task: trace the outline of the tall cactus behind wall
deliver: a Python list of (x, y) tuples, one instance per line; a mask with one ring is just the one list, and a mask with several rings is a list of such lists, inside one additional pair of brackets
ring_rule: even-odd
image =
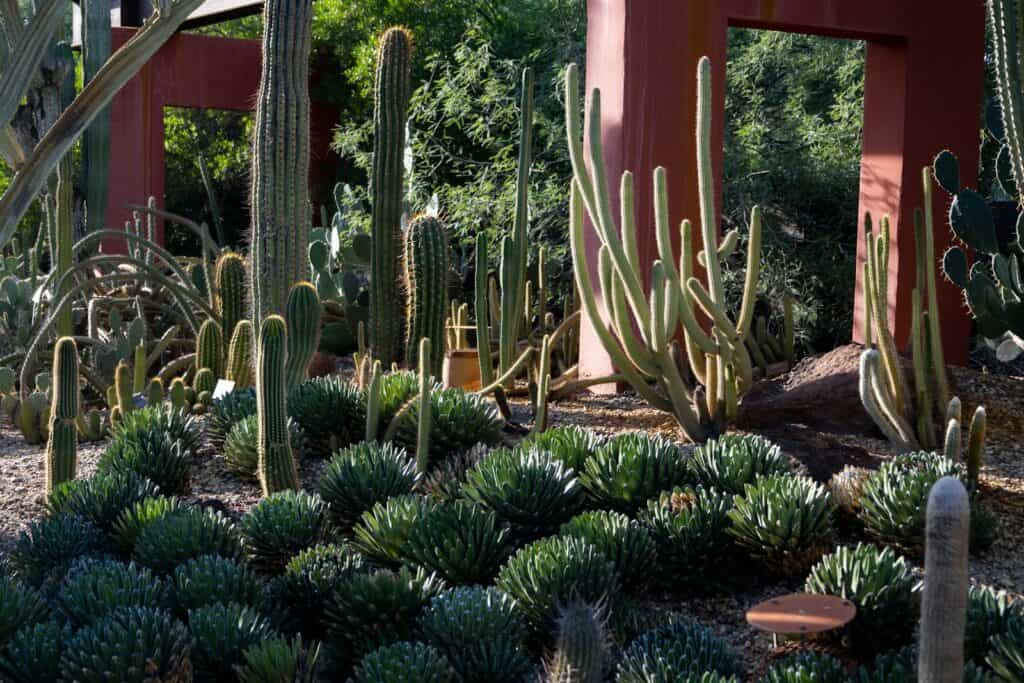
[(283, 313), (291, 285), (305, 278), (308, 270), (307, 257), (311, 212), (308, 188), (309, 164), (310, 103), (308, 91), (312, 0), (268, 0), (264, 5), (263, 64), (255, 119), (252, 163), (251, 210), (252, 223), (250, 272), (254, 326), (259, 329), (264, 317), (273, 313)]
[(378, 42), (374, 113), (374, 150), (370, 189), (372, 197), (370, 315), (370, 339), (373, 355), (387, 367), (402, 358), (402, 294), (400, 286), (401, 242), (401, 223), (403, 208), (403, 169), (408, 105), (410, 94), (410, 74), (413, 37), (407, 29), (395, 27), (385, 31)]
[[(103, 229), (109, 177), (111, 122), (109, 105), (99, 113), (83, 134), (82, 144), (81, 183), (85, 191), (86, 212), (86, 231)], [(83, 0), (82, 5), (82, 56), (84, 84), (88, 84), (111, 54), (111, 0)]]
[(306, 379), (309, 365), (317, 349), (320, 335), (321, 305), (320, 299), (314, 286), (307, 282), (300, 282), (291, 288), (286, 307), (286, 319), (288, 335), (288, 357), (286, 365), (286, 383), (289, 388), (296, 386)]
[(79, 411), (78, 356), (76, 344), (71, 337), (62, 337), (57, 343), (54, 352), (52, 398), (49, 432), (45, 462), (45, 479), (47, 493), (51, 493), (57, 485), (75, 478), (77, 455), (77, 440), (78, 430), (75, 422)]
[(263, 320), (258, 347), (257, 372), (258, 474), (264, 496), (286, 489), (297, 489), (299, 485), (296, 465), (291, 448), (287, 420), (285, 372), (287, 351), (286, 322), (279, 316), (273, 315)]
[(425, 338), (431, 339), (431, 353), (426, 367), (434, 377), (441, 377), (444, 354), (444, 330), (447, 295), (446, 281), (449, 267), (448, 246), (444, 227), (435, 216), (422, 215), (415, 218), (409, 225), (405, 238), (405, 256), (407, 309), (406, 324), (408, 338), (406, 363), (409, 368), (419, 366), (418, 340)]
[(224, 252), (217, 260), (215, 271), (215, 287), (217, 295), (218, 312), (220, 316), (224, 340), (232, 340), (237, 323), (245, 318), (245, 262), (241, 255), (233, 252)]

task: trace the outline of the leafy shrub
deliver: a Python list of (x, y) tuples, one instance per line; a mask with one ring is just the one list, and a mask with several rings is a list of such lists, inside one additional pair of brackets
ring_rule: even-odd
[(507, 529), (500, 526), (494, 513), (486, 508), (463, 501), (444, 503), (429, 509), (416, 522), (402, 553), (413, 563), (436, 573), (450, 584), (480, 584), (489, 582), (511, 552)]
[(246, 418), (256, 414), (256, 393), (255, 388), (248, 388), (236, 389), (221, 397), (212, 401), (205, 423), (205, 434), (211, 445), (218, 449), (224, 447), (229, 433), (236, 424)]
[(637, 522), (621, 514), (608, 511), (593, 511), (580, 514), (561, 527), (560, 535), (578, 538), (592, 545), (612, 562), (624, 588), (635, 589), (646, 585), (655, 566), (657, 552), (655, 542), (648, 530)]
[(227, 681), (233, 679), (236, 666), (242, 664), (244, 650), (276, 634), (269, 621), (252, 608), (234, 603), (216, 603), (188, 611), (189, 628), (195, 643), (192, 653), (192, 661), (196, 681)]
[(61, 658), (60, 666), (63, 680), (72, 680), (84, 683), (103, 683), (114, 680), (124, 683), (143, 683), (155, 680), (170, 681), (187, 681), (191, 676), (191, 659), (192, 640), (185, 626), (164, 610), (145, 607), (120, 608), (102, 620), (77, 632), (67, 645)]
[(363, 514), (362, 521), (353, 528), (353, 545), (369, 558), (380, 565), (396, 567), (402, 563), (405, 545), (418, 519), (427, 514), (434, 504), (428, 499), (418, 495), (403, 495), (390, 498), (384, 502), (375, 504), (372, 510)]
[(588, 542), (572, 537), (548, 537), (533, 543), (517, 551), (499, 572), (496, 584), (498, 588), (514, 598), (519, 608), (535, 627), (544, 628), (552, 622), (559, 606), (575, 600), (597, 603), (613, 599), (619, 583), (614, 564)]
[(990, 640), (994, 637), (1006, 633), (1010, 626), (1011, 622), (1024, 621), (1024, 601), (1012, 598), (1004, 591), (997, 591), (988, 587), (971, 586), (968, 593), (967, 616), (965, 634), (965, 659), (982, 665), (990, 649)]
[(273, 572), (280, 571), (295, 554), (321, 542), (328, 531), (327, 506), (319, 496), (300, 491), (284, 490), (261, 500), (242, 518), (240, 525), (247, 552), (253, 562)]
[(925, 519), (927, 498), (933, 484), (945, 476), (962, 476), (961, 467), (938, 453), (912, 453), (898, 456), (885, 463), (865, 481), (861, 494), (859, 517), (869, 535), (879, 542), (901, 548), (911, 553), (920, 554), (924, 546)]
[(638, 637), (625, 651), (617, 668), (617, 683), (670, 683), (689, 680), (698, 681), (694, 676), (706, 672), (719, 674), (723, 676), (742, 675), (742, 668), (734, 651), (708, 628), (692, 620), (680, 618)]
[(167, 434), (155, 431), (142, 431), (130, 437), (112, 441), (99, 460), (97, 471), (102, 475), (134, 475), (152, 480), (165, 494), (181, 494), (187, 490), (190, 470), (190, 463), (193, 451), (185, 446), (185, 442), (180, 439), (173, 439)]
[(71, 626), (53, 621), (46, 621), (33, 625), (24, 627), (15, 632), (6, 645), (6, 649), (0, 648), (0, 679), (12, 683), (36, 683), (59, 680), (61, 655), (72, 635)]
[(55, 608), (66, 620), (77, 628), (93, 624), (119, 608), (128, 607), (166, 607), (169, 600), (168, 588), (164, 582), (147, 568), (111, 560), (96, 560), (84, 558), (72, 564), (54, 596)]
[(567, 467), (571, 468), (578, 474), (582, 473), (586, 460), (592, 456), (603, 443), (603, 439), (595, 433), (577, 426), (576, 425), (556, 427), (537, 434), (533, 434), (522, 441), (522, 446), (533, 446), (540, 450), (549, 452), (554, 459), (560, 461)]
[(136, 542), (144, 527), (154, 520), (181, 509), (182, 505), (180, 500), (174, 497), (157, 496), (145, 499), (123, 510), (113, 525), (111, 536), (118, 551), (125, 555), (131, 555)]
[(20, 629), (32, 626), (46, 619), (49, 613), (49, 608), (41, 595), (29, 586), (17, 579), (0, 574), (0, 652), (3, 652), (3, 645), (16, 632)]
[(288, 413), (302, 429), (311, 452), (325, 455), (361, 440), (365, 434), (365, 399), (357, 388), (337, 376), (327, 376), (306, 381), (292, 389), (288, 397)]
[(262, 604), (264, 591), (262, 583), (249, 566), (236, 560), (216, 555), (205, 555), (188, 560), (174, 568), (173, 576), (173, 595), (175, 607), (178, 613), (183, 616), (192, 610), (219, 603), (235, 603), (246, 606), (257, 607)]
[(649, 502), (647, 509), (639, 517), (650, 530), (656, 543), (659, 568), (672, 585), (702, 586), (722, 575), (723, 563), (727, 565), (734, 554), (734, 543), (728, 532), (730, 524), (728, 513), (732, 506), (732, 497), (715, 490), (698, 487), (694, 489), (677, 489)]
[(133, 559), (161, 574), (170, 574), (177, 565), (204, 555), (218, 555), (231, 559), (242, 559), (243, 551), (240, 533), (231, 521), (222, 514), (211, 509), (202, 510), (188, 506), (157, 518), (145, 526), (139, 535), (133, 551)]
[(61, 514), (41, 519), (30, 524), (27, 530), (21, 532), (9, 556), (9, 561), (17, 576), (31, 586), (40, 587), (47, 578), (59, 579), (74, 560), (80, 557), (103, 554), (107, 547), (103, 532), (91, 522), (77, 515)]
[(463, 493), (466, 498), (494, 511), (499, 520), (510, 525), (516, 540), (531, 540), (554, 532), (560, 524), (568, 520), (581, 508), (583, 491), (574, 473), (547, 453), (539, 450), (499, 449), (493, 451), (467, 473)]
[(355, 671), (351, 683), (444, 683), (450, 680), (450, 669), (446, 657), (428, 644), (410, 642), (401, 642), (380, 648), (363, 657)]
[(817, 652), (807, 651), (787, 657), (772, 665), (761, 679), (761, 683), (847, 683), (849, 678), (843, 665), (840, 661), (829, 655)]
[(139, 476), (133, 472), (105, 476), (95, 475), (86, 479), (75, 479), (60, 485), (51, 493), (48, 503), (50, 510), (55, 514), (67, 513), (77, 515), (90, 521), (102, 530), (109, 532), (120, 514), (128, 508), (159, 493), (159, 487), (148, 479)]
[[(241, 419), (231, 426), (222, 444), (225, 462), (229, 470), (241, 476), (248, 478), (256, 478), (258, 463), (258, 423), (257, 416), (252, 415)], [(290, 443), (294, 452), (301, 452), (304, 441), (304, 436), (300, 426), (290, 417), (287, 422), (290, 438)]]
[(586, 460), (580, 479), (589, 494), (603, 507), (608, 507), (631, 515), (660, 493), (686, 484), (690, 477), (686, 461), (677, 447), (665, 439), (638, 433), (629, 433), (614, 437), (601, 446), (592, 457)]
[(493, 683), (519, 683), (528, 679), (534, 667), (532, 661), (522, 652), (527, 633), (526, 625), (511, 598), (492, 587), (456, 587), (435, 597), (419, 617), (417, 625), (417, 638), (436, 648), (447, 657), (455, 674), (456, 682), (489, 681)]
[(348, 657), (358, 657), (378, 647), (411, 639), (416, 619), (431, 600), (443, 590), (443, 583), (434, 575), (421, 570), (413, 571), (403, 567), (398, 571), (380, 570), (370, 573), (356, 573), (336, 588), (326, 611), (326, 621), (330, 638)]
[(828, 492), (824, 487), (808, 479), (789, 476), (774, 476), (760, 479), (754, 485), (747, 485), (745, 495), (735, 497), (733, 508), (727, 513), (733, 525), (729, 530), (741, 547), (752, 557), (759, 560), (768, 568), (789, 575), (804, 573), (831, 547), (833, 530), (832, 526), (833, 508)]
[(304, 644), (301, 636), (295, 636), (291, 641), (281, 637), (269, 638), (250, 647), (243, 653), (244, 663), (238, 670), (238, 680), (243, 683), (313, 683), (318, 669), (317, 662), (320, 651), (319, 643)]
[(347, 546), (330, 544), (312, 547), (298, 553), (288, 562), (283, 576), (277, 584), (281, 601), (287, 608), (288, 614), (287, 627), (295, 631), (300, 631), (308, 637), (322, 638), (325, 607), (336, 588), (355, 574), (371, 571), (365, 559)]
[(415, 463), (404, 450), (389, 443), (368, 442), (355, 445), (336, 452), (329, 462), (320, 479), (319, 488), (320, 495), (329, 506), (333, 521), (342, 529), (348, 529), (359, 520), (363, 513), (391, 497), (411, 493), (417, 480)]
[(690, 468), (697, 483), (707, 488), (713, 488), (727, 493), (740, 495), (744, 493), (746, 485), (755, 483), (760, 477), (791, 474), (792, 468), (788, 459), (777, 445), (760, 435), (727, 434), (698, 446), (689, 462)]
[(805, 584), (805, 592), (827, 595), (836, 595), (853, 602), (857, 609), (855, 618), (847, 628), (854, 647), (862, 652), (877, 652), (884, 648), (908, 642), (912, 639), (918, 618), (920, 582), (913, 576), (911, 566), (889, 548), (881, 549), (869, 544), (858, 544), (855, 548), (843, 547), (824, 557), (811, 570)]
[(1009, 621), (1005, 632), (992, 636), (989, 642), (990, 651), (986, 659), (988, 664), (1001, 680), (1008, 681), (1024, 681), (1024, 619), (1016, 618)]
[[(429, 395), (432, 414), (429, 446), (431, 463), (439, 463), (449, 457), (464, 453), (480, 442), (491, 447), (501, 442), (503, 422), (495, 407), (484, 398), (458, 388), (436, 389)], [(415, 452), (418, 428), (418, 401), (412, 403), (399, 419), (394, 439), (397, 443), (403, 446), (411, 453)]]

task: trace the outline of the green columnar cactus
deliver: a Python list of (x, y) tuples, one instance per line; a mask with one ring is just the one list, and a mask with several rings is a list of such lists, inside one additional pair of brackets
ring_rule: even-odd
[[(194, 378), (193, 385), (197, 398), (207, 393), (211, 394), (214, 390), (216, 382), (216, 378), (213, 373), (209, 368), (200, 368), (196, 373)], [(200, 398), (199, 399), (200, 402), (206, 402)]]
[(141, 392), (146, 387), (147, 369), (147, 356), (145, 346), (141, 343), (134, 348), (132, 368), (133, 377), (132, 382), (132, 387), (133, 393)]
[(383, 32), (378, 45), (375, 84), (373, 165), (371, 177), (372, 217), (371, 235), (370, 338), (373, 356), (388, 367), (402, 358), (402, 293), (400, 288), (401, 224), (403, 209), (403, 173), (408, 104), (410, 95), (410, 75), (412, 48), (412, 37), (408, 29), (393, 27)]
[(270, 0), (264, 4), (263, 64), (255, 118), (252, 163), (251, 207), (252, 221), (250, 271), (254, 328), (260, 328), (264, 317), (273, 313), (283, 313), (290, 288), (306, 277), (308, 241), (311, 221), (311, 209), (308, 191), (310, 143), (310, 104), (308, 90), (311, 32), (312, 0)]
[[(102, 110), (84, 132), (82, 142), (81, 184), (85, 189), (86, 231), (103, 229), (107, 197), (107, 189), (109, 181), (109, 169), (111, 122), (109, 107)], [(83, 84), (88, 84), (111, 55), (111, 0), (86, 0), (82, 5), (82, 48)]]
[(987, 427), (986, 409), (980, 405), (974, 413), (969, 430), (967, 460), (967, 483), (970, 491), (973, 492), (977, 490), (981, 467), (983, 462)]
[(170, 389), (170, 401), (172, 406), (177, 410), (183, 410), (188, 407), (187, 398), (187, 388), (185, 381), (182, 377), (177, 377), (172, 381)]
[(406, 365), (412, 368), (419, 365), (417, 341), (428, 337), (431, 341), (431, 356), (427, 360), (427, 367), (430, 374), (440, 378), (444, 356), (444, 329), (447, 294), (447, 278), (449, 267), (447, 236), (440, 221), (434, 216), (422, 215), (415, 218), (408, 227), (405, 238), (405, 275), (407, 301), (406, 328), (408, 336)]
[(62, 337), (57, 343), (54, 351), (52, 401), (50, 413), (49, 436), (46, 452), (45, 465), (45, 480), (47, 494), (52, 493), (55, 487), (75, 477), (78, 430), (75, 421), (79, 413), (78, 357), (77, 348), (73, 339), (69, 337)]
[(207, 319), (201, 326), (196, 344), (196, 370), (209, 369), (212, 373), (215, 379), (223, 377), (224, 355), (224, 348), (223, 335), (219, 324), (214, 319)]
[(557, 621), (557, 634), (554, 652), (547, 666), (546, 677), (547, 683), (602, 683), (603, 678), (606, 643), (604, 620), (600, 608), (591, 605), (576, 603), (562, 609)]
[[(133, 379), (131, 369), (125, 361), (118, 362), (115, 372), (115, 382), (116, 408), (118, 412), (118, 418), (125, 416), (134, 409), (133, 396)], [(114, 421), (112, 414), (112, 422)]]
[(287, 394), (285, 373), (287, 350), (287, 334), (285, 320), (279, 316), (271, 315), (263, 321), (258, 347), (256, 387), (257, 391), (258, 439), (258, 474), (264, 496), (286, 489), (299, 489), (297, 468), (291, 448), (287, 420)]
[(317, 349), (320, 335), (321, 305), (320, 299), (314, 286), (307, 282), (300, 282), (292, 287), (288, 297), (286, 317), (288, 332), (288, 342), (286, 372), (286, 381), (289, 389), (306, 380), (309, 365)]
[(366, 432), (365, 441), (370, 442), (375, 441), (379, 433), (381, 404), (381, 395), (382, 367), (380, 361), (374, 361), (367, 390), (366, 427)]
[[(704, 256), (694, 254), (691, 222), (683, 221), (680, 238), (681, 257), (675, 256), (669, 224), (666, 171), (662, 168), (654, 170), (654, 208), (658, 255), (647, 279), (647, 265), (640, 262), (636, 241), (633, 174), (625, 171), (621, 180), (622, 226), (616, 225), (605, 167), (601, 129), (600, 90), (593, 90), (588, 118), (591, 168), (587, 168), (584, 158), (578, 67), (571, 64), (566, 73), (566, 120), (574, 178), (570, 209), (571, 244), (577, 290), (590, 320), (610, 320), (610, 327), (599, 323), (594, 329), (624, 379), (653, 406), (671, 413), (689, 440), (702, 441), (721, 432), (729, 419), (735, 416), (740, 398), (752, 384), (753, 368), (745, 343), (751, 330), (760, 262), (761, 212), (757, 206), (752, 211), (743, 296), (737, 320), (729, 319), (722, 281), (720, 261), (735, 237), (728, 236), (718, 245), (711, 163), (711, 69), (709, 59), (701, 58), (698, 69), (697, 158)], [(604, 309), (597, 303), (584, 244), (584, 206), (601, 242), (598, 266)], [(705, 265), (706, 283), (693, 276), (697, 256)], [(711, 321), (710, 333), (697, 321), (698, 309)], [(685, 348), (676, 344), (680, 324), (684, 335)], [(645, 294), (644, 280), (651, 282)]]
[(249, 320), (240, 320), (236, 326), (231, 341), (228, 354), (228, 360), (226, 370), (226, 379), (235, 382), (235, 388), (245, 388), (253, 386), (253, 356), (254, 336), (252, 324)]
[(146, 389), (147, 406), (158, 406), (163, 402), (164, 396), (164, 390), (162, 380), (158, 377), (151, 380)]
[(233, 252), (223, 252), (217, 261), (215, 271), (215, 286), (217, 294), (218, 312), (220, 319), (224, 339), (232, 340), (236, 326), (245, 316), (245, 263), (242, 256)]
[(1024, 9), (1020, 0), (988, 0), (988, 6), (993, 36), (994, 62), (1005, 140), (1005, 148), (1000, 154), (1007, 159), (1017, 188), (1024, 188), (1024, 93), (1024, 46), (1021, 42), (1020, 30)]
[(434, 381), (430, 373), (428, 360), (431, 355), (431, 339), (424, 337), (419, 341), (418, 408), (418, 423), (416, 457), (417, 472), (421, 477), (425, 475), (429, 465), (430, 455), (429, 451), (431, 426), (433, 414), (431, 399), (431, 393)]

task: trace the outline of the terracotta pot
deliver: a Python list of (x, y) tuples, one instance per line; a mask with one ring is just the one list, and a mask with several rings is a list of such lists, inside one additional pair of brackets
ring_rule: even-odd
[(478, 353), (477, 349), (458, 349), (448, 351), (444, 359), (442, 376), (445, 388), (458, 387), (470, 391), (475, 391), (481, 389), (481, 383)]

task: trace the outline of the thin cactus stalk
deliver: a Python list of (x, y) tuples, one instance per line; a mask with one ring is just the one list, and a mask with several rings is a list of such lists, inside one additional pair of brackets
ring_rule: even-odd
[(239, 254), (232, 252), (225, 252), (218, 258), (215, 269), (215, 286), (217, 298), (217, 307), (223, 333), (225, 339), (232, 339), (237, 325), (245, 316), (245, 290), (246, 280), (245, 261)]
[(395, 26), (385, 31), (379, 40), (375, 81), (374, 126), (374, 151), (371, 177), (372, 219), (371, 231), (370, 340), (374, 356), (386, 366), (402, 359), (402, 293), (400, 287), (401, 237), (404, 186), (403, 175), (407, 116), (410, 93), (410, 80), (412, 37), (408, 30)]
[(967, 459), (967, 480), (969, 488), (973, 493), (977, 489), (984, 457), (987, 423), (985, 406), (979, 406), (975, 411), (969, 429)]
[(449, 265), (447, 238), (442, 224), (436, 217), (424, 214), (415, 218), (408, 227), (405, 238), (405, 257), (407, 306), (406, 323), (408, 337), (406, 365), (412, 368), (419, 365), (417, 340), (427, 338), (431, 340), (431, 354), (427, 361), (428, 372), (440, 378), (444, 356), (444, 316)]
[(253, 360), (254, 333), (252, 323), (247, 320), (240, 320), (235, 328), (229, 348), (225, 378), (234, 382), (236, 388), (245, 388), (253, 386), (254, 377)]
[(417, 442), (416, 453), (416, 465), (419, 475), (425, 475), (429, 466), (429, 457), (430, 433), (432, 422), (431, 395), (434, 380), (430, 372), (428, 359), (431, 355), (431, 340), (427, 338), (422, 338), (419, 343), (419, 363), (418, 420)]
[(321, 303), (315, 287), (307, 282), (300, 282), (291, 288), (286, 307), (286, 317), (288, 332), (288, 349), (286, 369), (286, 381), (289, 388), (296, 386), (306, 379), (309, 365), (318, 347), (320, 335)]
[(380, 361), (374, 361), (367, 389), (366, 426), (365, 441), (370, 442), (375, 441), (379, 433), (380, 423), (382, 368)]
[(988, 0), (989, 17), (993, 36), (995, 78), (1004, 127), (1006, 144), (1012, 172), (1017, 188), (1024, 188), (1024, 60), (1024, 46), (1021, 42), (1021, 23), (1024, 13), (1020, 0)]
[(215, 378), (223, 377), (224, 351), (223, 335), (219, 324), (214, 319), (207, 319), (201, 327), (196, 344), (196, 370), (209, 369)]
[(557, 620), (557, 633), (554, 651), (546, 667), (545, 683), (601, 683), (604, 679), (604, 670), (607, 646), (604, 619), (601, 608), (590, 605), (575, 603), (562, 609)]
[(287, 351), (287, 328), (284, 319), (276, 315), (270, 315), (262, 324), (258, 347), (257, 368), (258, 474), (264, 496), (269, 496), (275, 492), (288, 489), (298, 489), (299, 483), (295, 460), (292, 452), (287, 421), (287, 391), (285, 374)]
[(311, 217), (308, 187), (310, 148), (310, 103), (308, 91), (311, 33), (312, 0), (270, 0), (264, 4), (263, 63), (254, 126), (251, 197), (252, 224), (250, 272), (254, 328), (259, 328), (265, 315), (284, 313), (287, 298), (292, 285), (304, 279), (308, 271), (307, 256)]
[(550, 391), (551, 371), (551, 358), (550, 335), (545, 334), (543, 338), (540, 353), (540, 360), (537, 373), (537, 384), (534, 417), (533, 433), (540, 433), (546, 430), (548, 426), (548, 403)]
[(945, 457), (954, 462), (959, 462), (961, 458), (961, 450), (962, 432), (960, 422), (956, 419), (951, 419), (947, 422), (947, 426), (944, 438), (943, 452)]
[(45, 483), (47, 493), (51, 493), (60, 484), (75, 478), (77, 455), (78, 432), (76, 421), (79, 415), (78, 353), (74, 340), (69, 337), (62, 337), (57, 343), (54, 351), (52, 401), (50, 412), (49, 437), (47, 445), (45, 461)]

